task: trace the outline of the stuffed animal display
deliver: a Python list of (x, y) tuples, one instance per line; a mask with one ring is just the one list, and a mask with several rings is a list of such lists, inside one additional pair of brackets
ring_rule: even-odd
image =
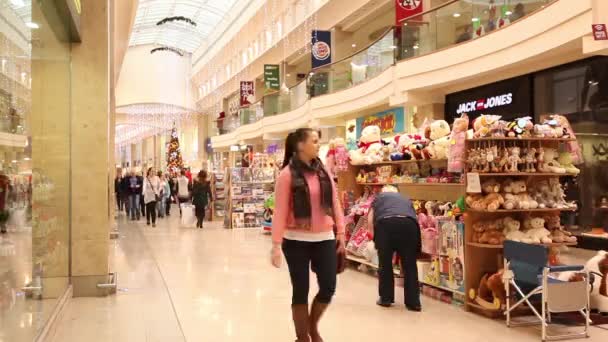
[(561, 225), (559, 216), (553, 216), (549, 215), (544, 217), (528, 217), (523, 220), (508, 216), (493, 220), (476, 222), (473, 226), (473, 242), (494, 245), (502, 244), (506, 240), (510, 240), (524, 243), (537, 244), (564, 243), (576, 243), (577, 239)]
[(536, 180), (529, 184), (522, 180), (507, 179), (501, 182), (494, 179), (485, 180), (482, 184), (482, 194), (468, 194), (465, 199), (467, 207), (479, 211), (495, 211), (500, 209), (511, 210), (525, 210), (543, 208), (569, 209), (573, 210), (577, 209), (576, 203), (566, 201), (563, 187), (557, 178), (548, 178), (550, 179)]

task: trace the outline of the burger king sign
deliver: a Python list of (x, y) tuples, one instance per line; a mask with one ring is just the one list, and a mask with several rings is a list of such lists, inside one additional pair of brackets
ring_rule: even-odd
[(402, 21), (405, 19), (421, 13), (423, 12), (423, 5), (422, 0), (395, 0), (396, 24), (398, 26), (402, 25)]
[(313, 30), (312, 33), (311, 47), (312, 67), (315, 68), (331, 63), (331, 32), (329, 31)]

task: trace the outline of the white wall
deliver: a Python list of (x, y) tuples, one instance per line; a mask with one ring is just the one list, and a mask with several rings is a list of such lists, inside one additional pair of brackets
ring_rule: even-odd
[(161, 51), (150, 55), (150, 50), (155, 47), (151, 45), (129, 47), (125, 57), (119, 79), (116, 92), (116, 102), (117, 106), (141, 103), (162, 103), (175, 105), (188, 108), (194, 108), (190, 84), (191, 56), (187, 54), (181, 57), (171, 52)]

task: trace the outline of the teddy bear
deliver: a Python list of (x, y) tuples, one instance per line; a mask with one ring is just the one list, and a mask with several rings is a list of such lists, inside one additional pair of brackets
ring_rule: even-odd
[(469, 124), (469, 118), (465, 113), (459, 118), (455, 118), (450, 136), (450, 140), (448, 158), (448, 172), (462, 173), (464, 168), (464, 162), (466, 134)]
[(482, 115), (473, 121), (473, 138), (481, 138), (490, 137), (492, 133), (492, 126), (502, 117), (495, 115)]
[(532, 243), (532, 239), (525, 233), (520, 230), (521, 226), (521, 222), (509, 216), (508, 216), (503, 219), (502, 218), (503, 234), (505, 235), (505, 239), (514, 241), (519, 242), (528, 243)]
[(483, 224), (484, 231), (479, 238), (479, 243), (486, 244), (496, 245), (500, 245), (504, 242), (505, 238), (503, 232), (500, 230), (496, 221), (488, 221)]
[(487, 194), (494, 193), (499, 193), (501, 189), (501, 184), (497, 181), (494, 179), (484, 181), (481, 185), (482, 191)]
[(383, 146), (381, 142), (381, 132), (380, 127), (373, 125), (364, 128), (361, 133), (361, 137), (359, 141), (358, 149), (354, 150), (349, 153), (351, 161), (354, 165), (371, 164), (375, 162), (382, 162), (382, 157), (381, 150)]
[(507, 163), (505, 167), (505, 171), (514, 173), (519, 171), (518, 166), (521, 162), (521, 160), (520, 156), (521, 150), (520, 148), (516, 146), (517, 147), (512, 147), (508, 149), (508, 152)]
[(503, 279), (503, 270), (500, 270), (495, 273), (485, 273), (480, 280), (477, 290), (471, 289), (469, 293), (469, 298), (474, 301), (479, 305), (489, 310), (500, 310), (505, 305), (507, 296)]
[(563, 243), (561, 242), (569, 243), (573, 243), (577, 242), (577, 238), (569, 232), (565, 230), (560, 221), (560, 217), (557, 215), (548, 215), (544, 217), (546, 229), (551, 232), (551, 238), (554, 242)]
[(451, 131), (449, 124), (444, 120), (434, 120), (430, 125), (426, 127), (425, 131), (425, 135), (426, 139), (433, 141), (450, 135)]
[(550, 188), (548, 180), (544, 179), (538, 181), (534, 183), (534, 186), (530, 190), (530, 195), (538, 204), (538, 208), (542, 209), (549, 208), (554, 208), (556, 203), (550, 195)]
[(561, 152), (558, 157), (557, 161), (560, 165), (562, 167), (565, 169), (566, 173), (576, 175), (580, 174), (580, 169), (575, 166), (574, 165), (572, 161), (572, 156), (570, 152)]
[(525, 210), (530, 209), (534, 209), (538, 208), (538, 202), (527, 193), (527, 186), (524, 180), (513, 180), (507, 179), (503, 184), (503, 197), (504, 199), (503, 208), (508, 210), (523, 209)]
[(431, 141), (426, 148), (428, 151), (430, 159), (445, 159), (448, 157), (448, 153), (450, 145), (450, 136), (446, 136), (441, 138)]
[(540, 244), (541, 243), (545, 244), (552, 243), (552, 239), (550, 238), (551, 232), (545, 228), (545, 220), (540, 217), (531, 217), (524, 220), (524, 228), (526, 229), (525, 233), (532, 239), (532, 243)]
[(552, 148), (544, 148), (544, 154), (543, 158), (542, 169), (541, 170), (539, 164), (539, 172), (557, 173), (562, 174), (566, 173), (566, 169), (557, 161), (559, 154), (556, 149)]

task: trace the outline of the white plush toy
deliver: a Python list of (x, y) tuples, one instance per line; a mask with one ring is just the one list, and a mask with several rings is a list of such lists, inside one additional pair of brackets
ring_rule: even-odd
[(518, 242), (529, 243), (533, 242), (532, 238), (525, 233), (520, 230), (521, 225), (520, 221), (516, 220), (511, 217), (505, 217), (503, 220), (503, 233), (506, 239)]
[(353, 165), (369, 164), (382, 161), (382, 155), (381, 151), (383, 146), (381, 142), (381, 131), (379, 127), (374, 125), (365, 127), (362, 131), (358, 150), (350, 151), (349, 155)]
[(544, 161), (542, 169), (538, 168), (540, 172), (546, 172), (557, 173), (561, 174), (566, 173), (566, 169), (557, 161), (559, 154), (557, 150), (552, 148), (545, 148), (543, 157)]
[(608, 252), (604, 251), (598, 251), (598, 253), (585, 264), (586, 270), (594, 275), (595, 278), (593, 284), (593, 288), (590, 295), (590, 305), (592, 309), (596, 309), (603, 313), (608, 313)]
[(447, 159), (450, 142), (450, 135), (442, 137), (436, 140), (431, 141), (428, 146), (429, 154), (430, 152), (431, 159)]
[(451, 131), (449, 124), (444, 120), (434, 120), (428, 127), (428, 133), (426, 138), (433, 141), (450, 135)]
[(524, 221), (524, 228), (528, 229), (524, 232), (532, 239), (532, 243), (552, 243), (551, 235), (550, 231), (544, 228), (545, 220), (539, 217), (532, 217), (534, 218), (529, 218)]

